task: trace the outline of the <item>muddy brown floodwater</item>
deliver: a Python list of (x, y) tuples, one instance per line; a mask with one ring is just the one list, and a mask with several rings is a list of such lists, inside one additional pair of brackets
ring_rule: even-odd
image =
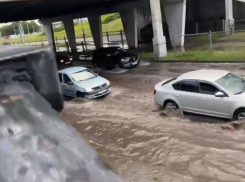
[(95, 100), (69, 100), (65, 102), (65, 108), (61, 116), (64, 120), (70, 124), (80, 132), (82, 136), (100, 155), (106, 161), (127, 181), (149, 182), (153, 181), (162, 182), (214, 182), (218, 181), (227, 182), (240, 182), (245, 181), (245, 131), (241, 130), (235, 132), (222, 130), (221, 127), (227, 121), (219, 119), (188, 114), (181, 116), (160, 116), (161, 111), (153, 102), (153, 89), (155, 84), (164, 79), (189, 71), (197, 69), (221, 69), (230, 70), (243, 75), (245, 68), (245, 64), (202, 64), (180, 63), (154, 63), (148, 64), (143, 62), (141, 67), (119, 74), (111, 72), (102, 72), (99, 74), (111, 80), (112, 90), (111, 94), (106, 97)]

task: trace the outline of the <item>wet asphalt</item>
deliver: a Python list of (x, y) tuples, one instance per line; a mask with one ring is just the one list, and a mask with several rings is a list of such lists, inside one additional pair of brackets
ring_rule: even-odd
[[(192, 182), (212, 182), (217, 181), (238, 182), (245, 181), (245, 133), (243, 130), (235, 131), (224, 130), (220, 127), (227, 124), (227, 120), (188, 114), (182, 115), (178, 114), (170, 116), (161, 115), (162, 110), (156, 106), (153, 101), (153, 97), (154, 85), (166, 78), (174, 77), (186, 72), (198, 69), (220, 69), (229, 70), (245, 76), (245, 64), (239, 63), (232, 64), (184, 63), (152, 63), (143, 61), (139, 67), (133, 69), (105, 71), (96, 69), (95, 72), (111, 81), (112, 89), (111, 93), (107, 96), (95, 100), (77, 99), (66, 98), (64, 111), (61, 113), (61, 117), (68, 123), (72, 125), (93, 148), (99, 153), (101, 157), (111, 165), (117, 173), (119, 173), (125, 181), (130, 181), (148, 182), (153, 181)], [(90, 67), (89, 63), (79, 62), (75, 64)]]

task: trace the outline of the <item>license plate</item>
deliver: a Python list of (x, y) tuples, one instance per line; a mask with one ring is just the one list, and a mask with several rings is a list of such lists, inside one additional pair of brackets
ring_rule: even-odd
[(138, 62), (133, 62), (132, 65), (136, 65), (137, 63)]
[(101, 94), (107, 91), (105, 90), (98, 92), (98, 94)]

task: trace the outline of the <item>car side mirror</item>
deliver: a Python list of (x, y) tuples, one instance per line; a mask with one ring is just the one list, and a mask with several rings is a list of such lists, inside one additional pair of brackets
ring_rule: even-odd
[(215, 97), (225, 97), (225, 94), (222, 92), (217, 92), (215, 95)]
[(73, 85), (73, 83), (74, 82), (70, 81), (66, 83), (69, 85)]

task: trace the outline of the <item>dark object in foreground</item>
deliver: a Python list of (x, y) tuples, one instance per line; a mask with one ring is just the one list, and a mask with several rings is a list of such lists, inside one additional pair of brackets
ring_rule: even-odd
[(94, 66), (106, 69), (113, 69), (117, 67), (117, 66), (120, 68), (131, 68), (136, 66), (140, 64), (140, 59), (139, 55), (126, 51), (126, 50), (119, 47), (110, 47), (106, 48), (101, 48), (94, 51), (92, 55), (93, 60), (93, 64)]
[[(60, 89), (56, 89), (56, 86), (48, 84), (49, 80), (53, 84), (58, 85), (58, 79), (53, 75), (57, 75), (57, 69), (55, 65), (55, 58), (51, 49), (31, 50), (27, 48), (15, 49), (11, 48), (15, 56), (13, 57), (7, 52), (2, 52), (2, 56), (6, 59), (1, 59), (0, 92), (0, 159), (1, 163), (0, 168), (0, 182), (14, 182), (72, 182), (122, 182), (120, 178), (104, 163), (99, 159), (97, 154), (83, 141), (78, 133), (60, 119), (57, 112), (51, 108), (53, 100), (49, 98), (50, 92), (54, 92), (57, 96), (53, 98), (59, 103), (61, 98)], [(50, 80), (44, 74), (53, 72)], [(34, 72), (42, 70), (42, 75)], [(48, 102), (43, 98), (47, 97)], [(44, 86), (50, 86), (49, 89)]]
[[(0, 49), (1, 50), (0, 55), (0, 81), (1, 87), (11, 81), (11, 77), (15, 81), (22, 83), (28, 82), (32, 84), (37, 92), (41, 94), (51, 105), (54, 109), (58, 111), (62, 111), (63, 107), (63, 98), (61, 94), (61, 89), (59, 83), (59, 79), (57, 73), (57, 65), (55, 61), (55, 58), (53, 50), (49, 48), (25, 47), (1, 46)], [(12, 90), (9, 91), (12, 92)]]

